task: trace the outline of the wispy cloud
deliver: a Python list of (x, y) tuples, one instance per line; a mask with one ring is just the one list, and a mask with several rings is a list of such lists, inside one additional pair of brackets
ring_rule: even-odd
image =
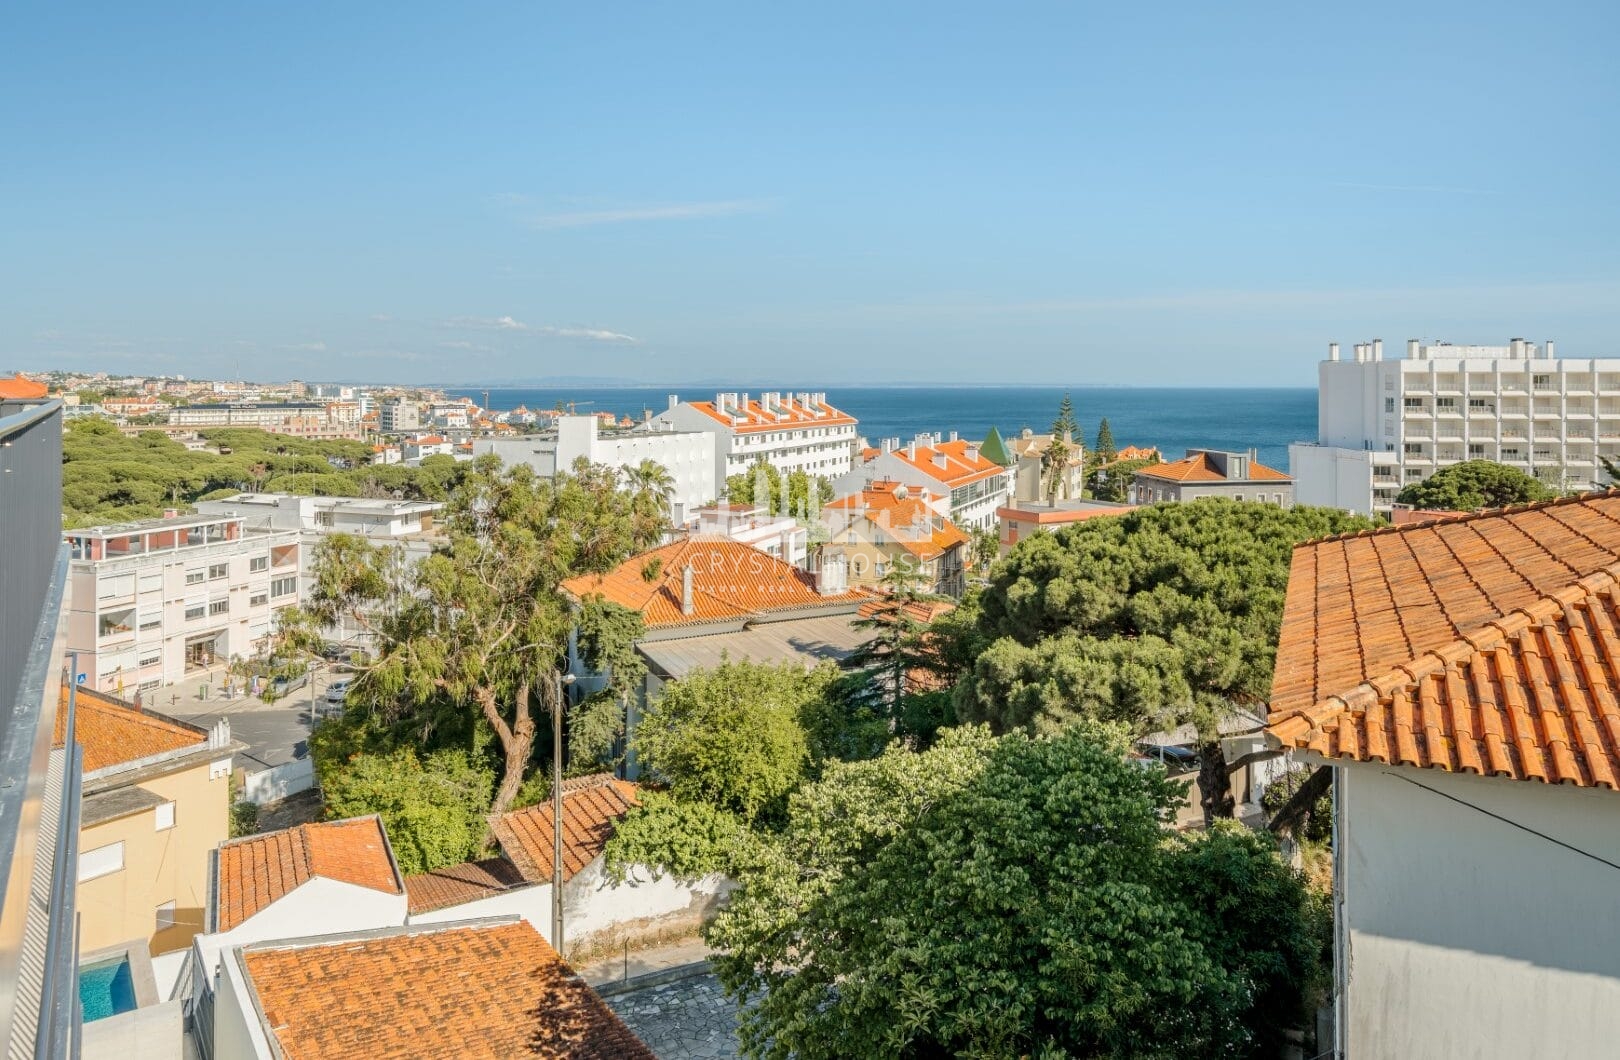
[(453, 340), (438, 343), (439, 348), (443, 349), (478, 352), (487, 352), (491, 350), (488, 346), (463, 340)]
[(444, 327), (528, 334), (561, 338), (584, 339), (601, 342), (629, 344), (638, 344), (640, 340), (630, 335), (606, 329), (571, 326), (533, 325), (517, 320), (508, 314), (496, 318), (455, 317), (445, 322)]
[(322, 341), (314, 341), (312, 342), (284, 345), (279, 348), (290, 351), (305, 352), (326, 352), (328, 348), (326, 344)]
[(493, 197), (496, 203), (513, 214), (521, 224), (537, 230), (550, 230), (643, 222), (700, 220), (763, 212), (775, 206), (773, 200), (756, 198), (667, 203), (646, 203), (567, 209), (550, 208), (528, 196), (508, 193)]
[(1487, 196), (1500, 194), (1499, 190), (1454, 186), (1411, 185), (1340, 181), (1332, 183), (1336, 187), (1365, 190), (1384, 191), (1407, 193), (1463, 195), (1476, 195)]

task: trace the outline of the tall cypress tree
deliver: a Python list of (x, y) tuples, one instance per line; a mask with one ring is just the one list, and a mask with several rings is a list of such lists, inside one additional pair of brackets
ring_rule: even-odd
[(1117, 449), (1108, 419), (1104, 416), (1101, 420), (1097, 431), (1093, 454), (1102, 464), (1113, 460), (1117, 454)]
[(1058, 416), (1052, 426), (1052, 432), (1055, 440), (1068, 440), (1080, 432), (1075, 418), (1073, 406), (1069, 393), (1065, 392), (1061, 402)]

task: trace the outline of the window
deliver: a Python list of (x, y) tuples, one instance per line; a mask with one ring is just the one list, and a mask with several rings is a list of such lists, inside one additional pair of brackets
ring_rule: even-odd
[(228, 564), (224, 563), (211, 564), (208, 569), (208, 576), (209, 580), (218, 580), (228, 577)]
[(1468, 451), (1470, 459), (1478, 459), (1485, 457), (1485, 445), (1472, 443), (1468, 447)]
[(1469, 407), (1472, 409), (1488, 409), (1488, 405), (1486, 399), (1482, 398), (1469, 398)]
[(1414, 409), (1422, 409), (1424, 405), (1423, 399), (1418, 397), (1407, 397), (1403, 399), (1403, 407), (1409, 410)]
[(204, 604), (189, 605), (185, 611), (185, 619), (188, 621), (200, 619), (205, 616), (206, 608)]
[(249, 605), (253, 607), (264, 606), (268, 603), (268, 593), (261, 592), (251, 596), (249, 600)]
[(124, 845), (121, 840), (104, 846), (81, 852), (79, 857), (78, 872), (78, 881), (82, 882), (120, 871), (124, 868)]
[(1244, 494), (1240, 493), (1234, 494), (1234, 500), (1241, 502), (1245, 500)]
[(315, 513), (315, 524), (320, 527), (324, 527), (328, 528), (334, 526), (333, 512), (324, 510)]
[(161, 931), (175, 926), (176, 901), (171, 900), (156, 907), (155, 930)]
[(229, 610), (229, 599), (211, 601), (208, 606), (209, 615), (216, 615), (227, 614)]
[(282, 596), (296, 593), (297, 587), (297, 580), (296, 576), (273, 579), (270, 591), (272, 596)]
[(1456, 399), (1449, 397), (1440, 397), (1436, 398), (1436, 408), (1443, 411), (1452, 411), (1456, 409)]
[(140, 616), (138, 629), (142, 630), (147, 630), (160, 627), (162, 623), (162, 615), (161, 611), (154, 611), (150, 613), (144, 613)]
[(155, 809), (155, 831), (169, 830), (175, 826), (176, 804), (173, 800), (159, 804)]
[(138, 666), (141, 667), (160, 665), (162, 660), (161, 651), (147, 655), (141, 656), (138, 661)]
[(195, 570), (187, 571), (185, 575), (185, 584), (189, 585), (200, 584), (206, 579), (206, 572), (201, 569)]
[(1406, 455), (1423, 455), (1423, 446), (1418, 443), (1404, 443), (1404, 451)]
[(268, 569), (269, 561), (268, 555), (250, 558), (249, 567), (249, 572), (262, 572)]
[(1393, 397), (1386, 397), (1384, 403), (1384, 408), (1386, 413), (1393, 413), (1395, 410), (1395, 401)]

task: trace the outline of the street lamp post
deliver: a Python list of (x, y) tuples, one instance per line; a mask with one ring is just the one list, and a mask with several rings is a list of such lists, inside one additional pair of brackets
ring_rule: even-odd
[(553, 713), (553, 745), (552, 786), (554, 857), (552, 880), (552, 944), (560, 957), (563, 950), (563, 830), (562, 826), (563, 808), (562, 775), (563, 731), (562, 721), (565, 689), (574, 683), (576, 675), (570, 672), (557, 675)]

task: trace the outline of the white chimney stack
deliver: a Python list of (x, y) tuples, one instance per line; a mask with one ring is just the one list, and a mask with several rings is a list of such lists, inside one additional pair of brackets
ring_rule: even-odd
[(1381, 339), (1375, 339), (1373, 343), (1372, 352), (1372, 361), (1382, 361), (1383, 357), (1383, 344)]
[(1328, 357), (1329, 361), (1336, 362), (1340, 360), (1340, 344), (1336, 342), (1332, 342), (1328, 344)]
[(1555, 359), (1555, 345), (1553, 340), (1547, 340), (1545, 344), (1545, 357), (1548, 359)]
[(691, 616), (694, 611), (694, 569), (689, 561), (684, 567), (682, 573), (682, 597), (681, 606), (683, 616)]
[(1419, 353), (1420, 341), (1416, 339), (1409, 339), (1407, 342), (1407, 357), (1410, 361), (1419, 359)]

